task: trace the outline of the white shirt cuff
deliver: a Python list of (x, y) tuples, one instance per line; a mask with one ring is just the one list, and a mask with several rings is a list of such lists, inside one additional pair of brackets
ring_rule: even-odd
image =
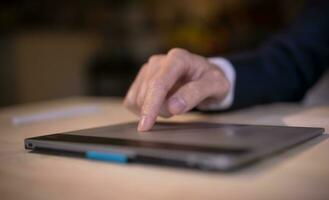
[(205, 108), (204, 107), (200, 110), (206, 110), (210, 111), (215, 110), (221, 110), (228, 109), (233, 103), (234, 97), (234, 93), (236, 77), (236, 73), (232, 64), (227, 59), (220, 57), (215, 57), (211, 58), (208, 58), (208, 61), (213, 64), (219, 67), (222, 71), (228, 80), (230, 85), (230, 88), (228, 93), (224, 99), (218, 102), (214, 103), (210, 105)]

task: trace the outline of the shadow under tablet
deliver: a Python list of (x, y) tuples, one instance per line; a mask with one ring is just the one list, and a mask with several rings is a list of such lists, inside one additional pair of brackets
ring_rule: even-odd
[(128, 123), (96, 128), (74, 131), (25, 139), (25, 148), (42, 152), (60, 152), (66, 154), (82, 156), (89, 159), (100, 160), (121, 163), (146, 163), (176, 166), (180, 166), (210, 170), (232, 170), (237, 169), (250, 163), (286, 149), (320, 135), (324, 132), (323, 128), (294, 127), (280, 126), (244, 125), (209, 123), (205, 122), (167, 123), (157, 123), (151, 132), (139, 132), (136, 130), (137, 122)]

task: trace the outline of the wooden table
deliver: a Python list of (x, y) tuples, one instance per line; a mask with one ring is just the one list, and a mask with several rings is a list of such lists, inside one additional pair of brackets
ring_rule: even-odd
[[(41, 135), (137, 120), (137, 118), (122, 107), (120, 99), (102, 98), (88, 98), (73, 98), (35, 104), (23, 105), (0, 110), (0, 199), (121, 199), (261, 199), (329, 199), (329, 140), (325, 134), (293, 149), (238, 172), (230, 173), (213, 173), (194, 170), (172, 168), (147, 165), (123, 165), (92, 161), (76, 158), (45, 155), (30, 153), (23, 148), (23, 138)], [(314, 126), (326, 128), (327, 133), (329, 129), (329, 105), (313, 107), (306, 107), (294, 104), (275, 104), (273, 105), (261, 106), (235, 112), (209, 115), (194, 113), (176, 117), (172, 120), (181, 121), (198, 120), (218, 122), (302, 126)], [(87, 115), (75, 116), (38, 122), (14, 125), (12, 121), (13, 117), (28, 114), (77, 106), (95, 106), (100, 109)]]

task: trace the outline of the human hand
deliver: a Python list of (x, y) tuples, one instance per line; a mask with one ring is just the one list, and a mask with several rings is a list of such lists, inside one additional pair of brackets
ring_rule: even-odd
[(138, 131), (146, 131), (152, 128), (156, 120), (157, 116), (169, 117), (187, 112), (195, 107), (204, 108), (225, 98), (229, 91), (230, 86), (229, 82), (222, 71), (216, 66), (209, 62), (206, 58), (179, 48), (175, 48), (170, 50), (167, 54), (154, 55), (149, 58), (148, 62), (143, 65), (125, 97), (124, 104), (131, 111), (140, 116), (140, 121), (138, 127)]

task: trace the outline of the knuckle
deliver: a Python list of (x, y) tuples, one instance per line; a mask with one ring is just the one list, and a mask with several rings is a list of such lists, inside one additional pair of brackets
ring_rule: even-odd
[(229, 82), (225, 76), (222, 71), (215, 69), (217, 70), (213, 70), (212, 74), (213, 80), (213, 82), (217, 83), (217, 87), (213, 88), (216, 90), (214, 91), (218, 91), (218, 87), (219, 88), (221, 92), (225, 93), (226, 92), (230, 89), (230, 86)]
[(136, 106), (140, 108), (140, 106), (141, 108), (143, 104), (143, 100), (139, 97), (140, 98), (137, 98)]
[(216, 80), (220, 80), (223, 79), (223, 73), (218, 69), (213, 69), (211, 72), (212, 77)]
[(175, 58), (182, 57), (187, 54), (187, 51), (183, 49), (179, 48), (171, 48), (173, 49), (169, 50), (168, 55), (167, 53), (168, 57), (173, 57)]
[(135, 100), (134, 102), (133, 100), (129, 98), (125, 98), (124, 102), (124, 106), (130, 110), (133, 110), (136, 106)]
[(188, 52), (186, 50), (178, 48), (174, 48), (170, 50), (167, 55), (167, 63), (166, 67), (173, 67), (183, 69), (186, 65), (188, 60), (187, 55), (188, 57)]
[(142, 91), (140, 91), (137, 97), (136, 102), (138, 108), (141, 108), (143, 106), (145, 98), (145, 93)]
[(161, 55), (152, 55), (150, 58), (149, 56), (148, 63), (155, 63), (159, 61), (162, 57)]

